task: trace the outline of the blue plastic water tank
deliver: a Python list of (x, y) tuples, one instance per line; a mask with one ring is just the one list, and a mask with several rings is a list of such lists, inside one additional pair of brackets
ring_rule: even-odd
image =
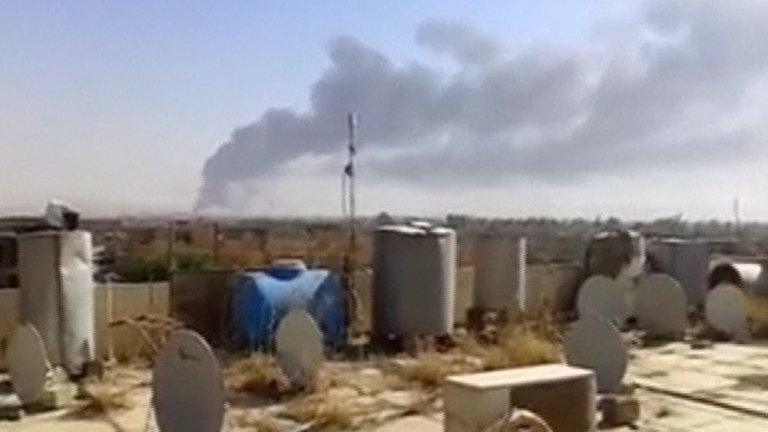
[(293, 307), (302, 307), (312, 315), (323, 334), (325, 343), (330, 346), (340, 346), (344, 341), (347, 324), (346, 297), (339, 277), (326, 269), (307, 269), (302, 266), (297, 267), (275, 266), (265, 270), (241, 273), (234, 280), (231, 307), (235, 342), (241, 347), (249, 349), (267, 349), (271, 347), (277, 326), (284, 315)]

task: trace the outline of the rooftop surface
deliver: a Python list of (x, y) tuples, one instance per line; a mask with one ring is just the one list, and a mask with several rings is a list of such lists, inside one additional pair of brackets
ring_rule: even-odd
[[(666, 432), (689, 431), (738, 431), (743, 432), (768, 430), (768, 345), (763, 343), (744, 345), (720, 343), (708, 348), (695, 349), (684, 343), (671, 343), (658, 346), (632, 349), (628, 381), (638, 384), (636, 392), (642, 407), (642, 416), (634, 427), (606, 428), (602, 430), (627, 432), (633, 430)], [(130, 408), (112, 411), (99, 416), (79, 418), (68, 409), (27, 416), (19, 421), (0, 421), (0, 431), (39, 432), (54, 430), (65, 432), (144, 432), (148, 417), (153, 424), (149, 408), (150, 392), (150, 373), (146, 368), (124, 367), (115, 372), (130, 401)], [(442, 431), (442, 416), (438, 400), (435, 411), (420, 413), (407, 409), (397, 409), (410, 406), (419, 395), (410, 390), (381, 392), (377, 397), (388, 405), (380, 410), (382, 422), (361, 426), (360, 430), (382, 432), (435, 432)], [(255, 430), (251, 427), (241, 427), (239, 420), (250, 411), (275, 408), (256, 403), (233, 401), (228, 408), (226, 422), (230, 431)], [(359, 369), (361, 386), (373, 374), (371, 369)], [(371, 403), (371, 396), (361, 394), (355, 403)], [(353, 389), (340, 388), (333, 390), (342, 393)], [(333, 367), (349, 368), (349, 364), (337, 364)], [(291, 430), (286, 422), (282, 430)]]

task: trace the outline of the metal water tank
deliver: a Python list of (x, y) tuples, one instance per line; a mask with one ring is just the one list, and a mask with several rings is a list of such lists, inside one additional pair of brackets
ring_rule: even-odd
[(95, 359), (95, 288), (92, 276), (92, 241), (90, 232), (80, 231), (38, 231), (19, 235), (18, 264), (20, 284), (20, 321), (33, 324), (43, 338), (49, 360), (53, 366), (63, 366), (71, 376), (80, 374), (88, 363)]
[(673, 238), (655, 240), (650, 244), (648, 253), (651, 266), (653, 271), (668, 274), (678, 281), (685, 292), (689, 304), (696, 305), (703, 305), (706, 300), (708, 290), (707, 283), (710, 261), (708, 244), (704, 241)]
[(474, 306), (483, 309), (503, 309), (516, 305), (520, 306), (521, 296), (525, 291), (526, 283), (526, 239), (508, 235), (498, 234), (483, 234), (476, 239), (474, 250)]
[(18, 236), (12, 232), (4, 232), (0, 231), (0, 288), (18, 288), (17, 260), (17, 250)]
[(735, 285), (741, 289), (746, 293), (754, 295), (764, 296), (768, 295), (768, 265), (763, 258), (744, 257), (732, 256), (719, 256), (711, 258), (707, 286), (709, 290), (721, 283), (729, 283)]
[(423, 225), (390, 225), (379, 227), (375, 233), (374, 243), (373, 322), (374, 331), (378, 337), (390, 336), (447, 335), (453, 331), (456, 276), (456, 235), (453, 229)]
[(587, 277), (598, 274), (614, 278), (623, 278), (632, 279), (638, 277), (642, 274), (645, 264), (645, 240), (638, 232), (624, 229), (601, 232), (592, 237), (586, 250), (585, 268)]

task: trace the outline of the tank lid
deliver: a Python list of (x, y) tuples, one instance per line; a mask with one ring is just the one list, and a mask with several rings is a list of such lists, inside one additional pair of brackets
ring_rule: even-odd
[(414, 227), (425, 229), (431, 229), (433, 226), (430, 222), (426, 221), (422, 221), (416, 220), (417, 221), (412, 221), (408, 224)]
[(641, 238), (640, 233), (636, 231), (627, 229), (619, 229), (615, 230), (611, 230), (603, 231), (597, 233), (593, 235), (592, 240), (602, 240), (612, 238), (629, 237), (627, 238), (634, 239)]
[(284, 269), (303, 270), (307, 269), (306, 265), (303, 260), (299, 259), (289, 258), (279, 258), (272, 261), (271, 267), (275, 269)]
[(449, 228), (441, 227), (433, 227), (433, 228), (429, 230), (429, 232), (434, 234), (441, 235), (448, 235), (454, 233), (454, 230)]
[(661, 244), (670, 245), (690, 245), (692, 244), (697, 245), (701, 245), (707, 243), (702, 239), (689, 239), (673, 237), (663, 238), (656, 241)]
[(414, 236), (437, 235), (439, 236), (448, 235), (454, 232), (451, 228), (435, 227), (431, 225), (423, 226), (415, 226), (412, 224), (407, 225), (385, 225), (377, 228), (377, 232), (388, 232), (403, 235)]
[(305, 263), (299, 259), (278, 259), (273, 261), (270, 267), (266, 271), (267, 274), (275, 278), (285, 280), (294, 279), (307, 270)]

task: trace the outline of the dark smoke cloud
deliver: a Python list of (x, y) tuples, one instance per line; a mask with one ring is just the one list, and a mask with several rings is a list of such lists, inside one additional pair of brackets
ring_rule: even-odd
[(198, 208), (231, 207), (228, 199), (230, 187), (278, 174), (289, 163), (301, 157), (337, 154), (346, 136), (344, 117), (349, 110), (361, 113), (365, 166), (371, 176), (417, 183), (474, 185), (494, 183), (520, 175), (544, 181), (572, 181), (588, 174), (635, 170), (660, 165), (702, 164), (747, 157), (759, 149), (759, 140), (766, 135), (762, 125), (738, 116), (745, 108), (765, 114), (765, 107), (743, 107), (745, 94), (759, 89), (768, 69), (768, 3), (760, 0), (735, 2), (671, 0), (645, 3), (640, 31), (634, 42), (620, 51), (604, 51), (596, 58), (579, 50), (559, 51), (534, 47), (510, 53), (501, 43), (461, 24), (429, 21), (416, 30), (416, 40), (425, 47), (456, 60), (460, 71), (447, 76), (418, 62), (401, 67), (354, 38), (340, 38), (331, 42), (328, 50), (332, 65), (311, 88), (311, 108), (303, 114), (287, 109), (270, 109), (258, 121), (239, 129), (205, 164)]

